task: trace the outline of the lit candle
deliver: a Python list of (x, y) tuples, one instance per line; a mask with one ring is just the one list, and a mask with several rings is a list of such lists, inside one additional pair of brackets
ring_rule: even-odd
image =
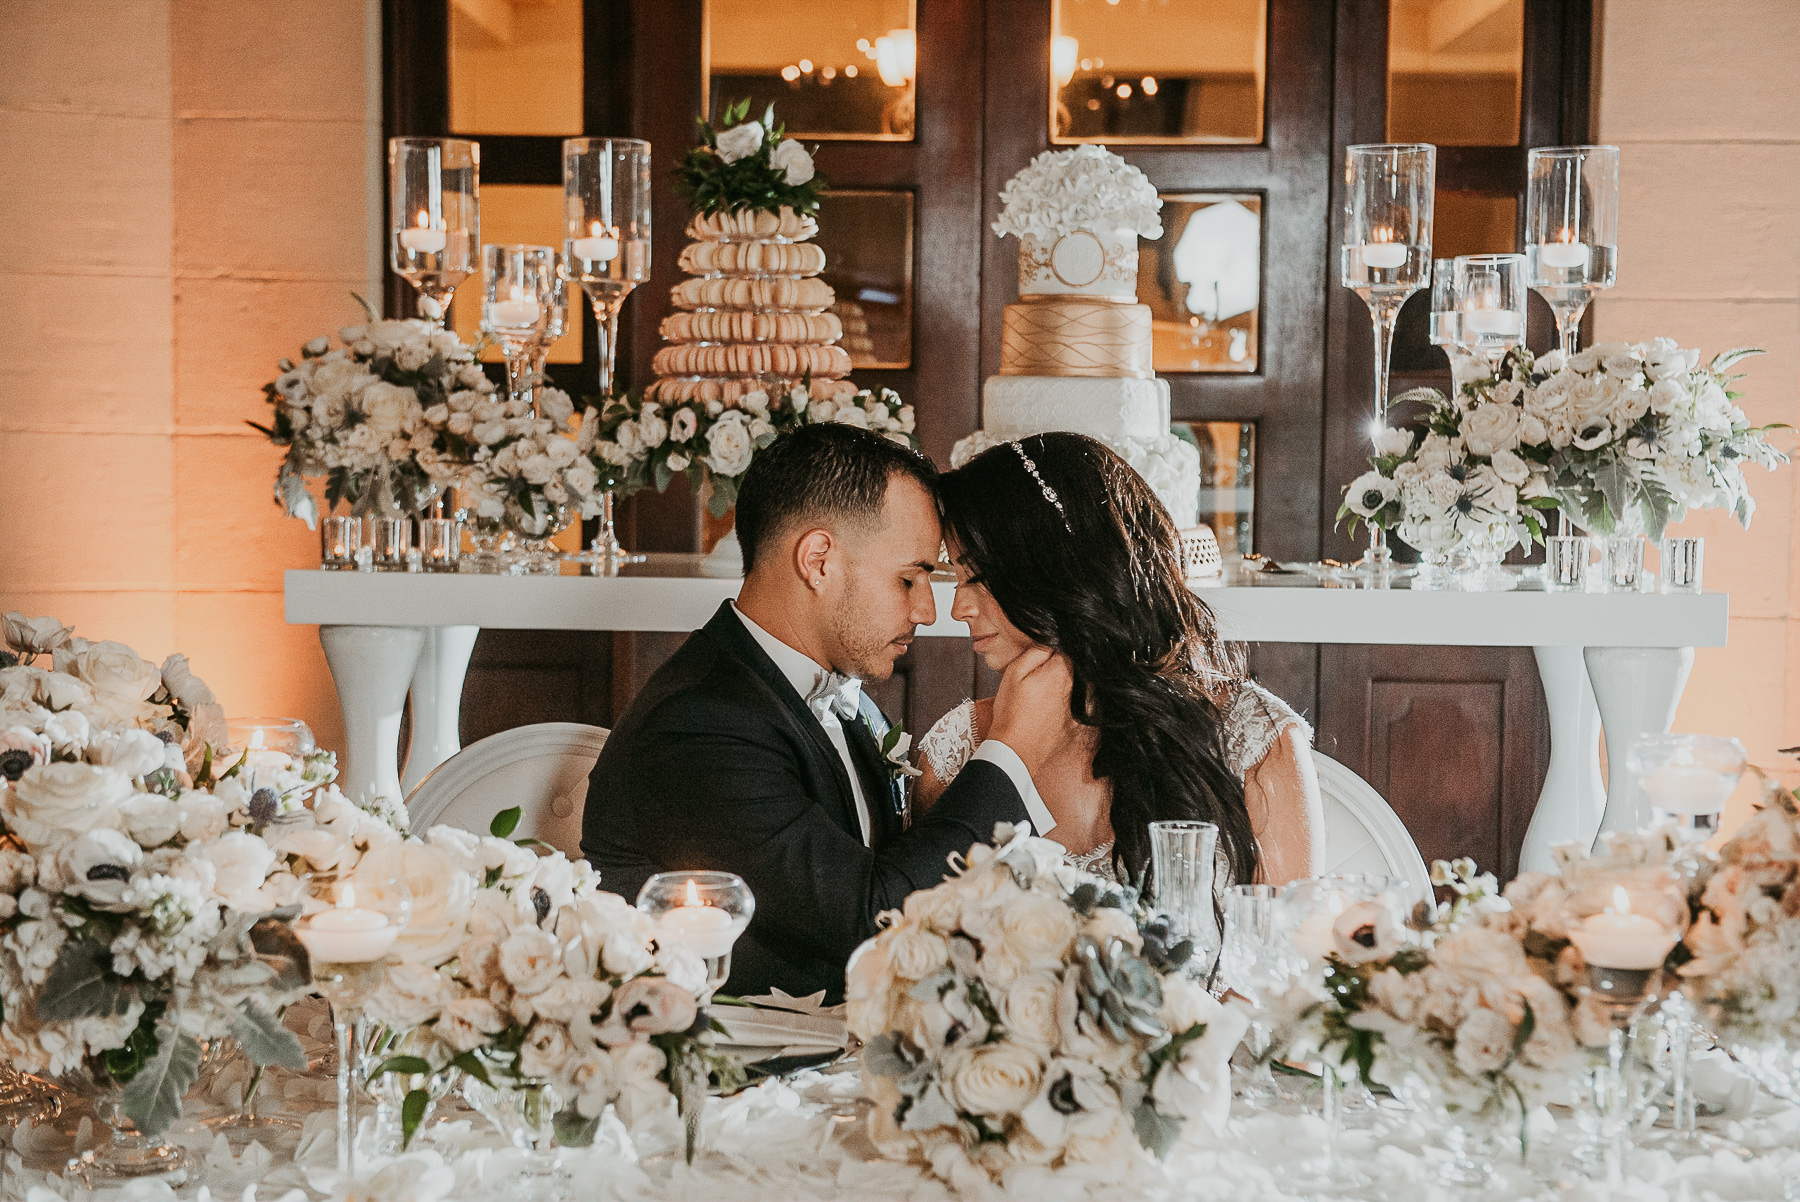
[(1736, 784), (1736, 779), (1697, 765), (1670, 764), (1657, 769), (1644, 778), (1644, 787), (1653, 807), (1668, 813), (1684, 815), (1707, 815), (1722, 813)]
[(403, 229), (400, 233), (400, 241), (403, 248), (412, 252), (434, 254), (441, 253), (447, 245), (447, 234), (445, 230), (431, 227), (431, 220), (428, 212), (421, 210), (417, 216), (417, 228)]
[(684, 948), (704, 959), (722, 957), (730, 952), (738, 933), (733, 917), (720, 908), (708, 905), (699, 896), (696, 883), (689, 881), (685, 903), (664, 913), (659, 924), (659, 938), (676, 947)]
[(1576, 240), (1572, 231), (1564, 228), (1558, 240), (1539, 245), (1539, 263), (1545, 267), (1561, 269), (1578, 269), (1586, 266), (1589, 259), (1589, 248), (1586, 244)]
[(384, 914), (374, 910), (355, 907), (353, 888), (345, 885), (335, 907), (315, 913), (295, 925), (294, 929), (313, 961), (321, 963), (364, 963), (378, 960), (388, 952), (400, 933)]
[(514, 284), (510, 291), (510, 300), (492, 302), (488, 307), (488, 321), (491, 326), (501, 329), (517, 329), (532, 328), (537, 325), (541, 314), (541, 309), (536, 299), (524, 298), (520, 287)]
[(1392, 230), (1382, 226), (1375, 231), (1375, 240), (1363, 243), (1360, 251), (1366, 267), (1381, 269), (1394, 269), (1403, 266), (1408, 259), (1409, 247), (1404, 243), (1394, 241)]
[(1468, 333), (1501, 336), (1514, 336), (1520, 332), (1520, 322), (1518, 314), (1514, 310), (1479, 308), (1464, 311), (1463, 326)]
[(593, 222), (590, 227), (591, 236), (573, 240), (571, 244), (572, 252), (576, 257), (585, 261), (605, 263), (616, 257), (618, 253), (618, 240), (604, 233), (605, 228), (601, 222)]
[(1677, 933), (1652, 918), (1630, 913), (1630, 898), (1624, 887), (1615, 887), (1613, 905), (1603, 913), (1591, 916), (1571, 931), (1571, 939), (1588, 963), (1603, 968), (1644, 971), (1660, 967), (1677, 940)]

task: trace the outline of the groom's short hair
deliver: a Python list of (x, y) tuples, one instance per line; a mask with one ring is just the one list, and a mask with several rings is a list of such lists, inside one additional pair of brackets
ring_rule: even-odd
[(910, 476), (935, 498), (937, 471), (926, 456), (872, 432), (839, 422), (807, 425), (779, 438), (759, 453), (746, 473), (736, 501), (736, 527), (746, 576), (753, 570), (759, 551), (784, 532), (800, 524), (810, 527), (872, 521), (879, 517), (889, 485), (896, 475)]

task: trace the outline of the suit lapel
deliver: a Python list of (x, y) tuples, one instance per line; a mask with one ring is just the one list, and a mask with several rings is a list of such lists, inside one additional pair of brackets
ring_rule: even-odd
[[(752, 671), (801, 730), (818, 768), (822, 768), (837, 784), (836, 813), (848, 831), (861, 838), (861, 825), (857, 815), (850, 780), (842, 759), (826, 732), (783, 673), (756, 642), (727, 600), (703, 629), (732, 655)], [(820, 798), (820, 802), (830, 805), (830, 799)]]

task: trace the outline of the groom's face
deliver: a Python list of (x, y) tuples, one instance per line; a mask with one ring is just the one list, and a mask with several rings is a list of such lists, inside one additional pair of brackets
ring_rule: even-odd
[(830, 617), (835, 669), (871, 682), (891, 677), (896, 660), (907, 651), (918, 625), (929, 625), (937, 619), (930, 580), (942, 537), (935, 505), (927, 489), (909, 476), (897, 475), (890, 481), (879, 522), (849, 534), (833, 552), (842, 554), (841, 585), (831, 599)]

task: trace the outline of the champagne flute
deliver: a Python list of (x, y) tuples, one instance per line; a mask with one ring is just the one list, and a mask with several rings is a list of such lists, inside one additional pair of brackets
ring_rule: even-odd
[(434, 138), (393, 138), (389, 140), (390, 228), (390, 257), (393, 270), (419, 290), (419, 311), (441, 328), (455, 288), (476, 269), (479, 241), (479, 144), (469, 140)]
[[(1370, 310), (1374, 339), (1374, 400), (1371, 436), (1385, 429), (1389, 368), (1394, 328), (1401, 307), (1412, 293), (1429, 284), (1432, 267), (1431, 244), (1436, 148), (1428, 144), (1370, 144), (1349, 146), (1347, 152), (1340, 276), (1342, 285), (1358, 293)], [(1362, 571), (1378, 575), (1387, 572), (1390, 560), (1385, 531), (1370, 523), (1368, 552), (1358, 566)]]
[(1529, 151), (1525, 241), (1529, 283), (1551, 307), (1557, 323), (1563, 356), (1576, 354), (1580, 320), (1593, 295), (1615, 285), (1616, 260), (1619, 152), (1616, 146), (1539, 147)]

